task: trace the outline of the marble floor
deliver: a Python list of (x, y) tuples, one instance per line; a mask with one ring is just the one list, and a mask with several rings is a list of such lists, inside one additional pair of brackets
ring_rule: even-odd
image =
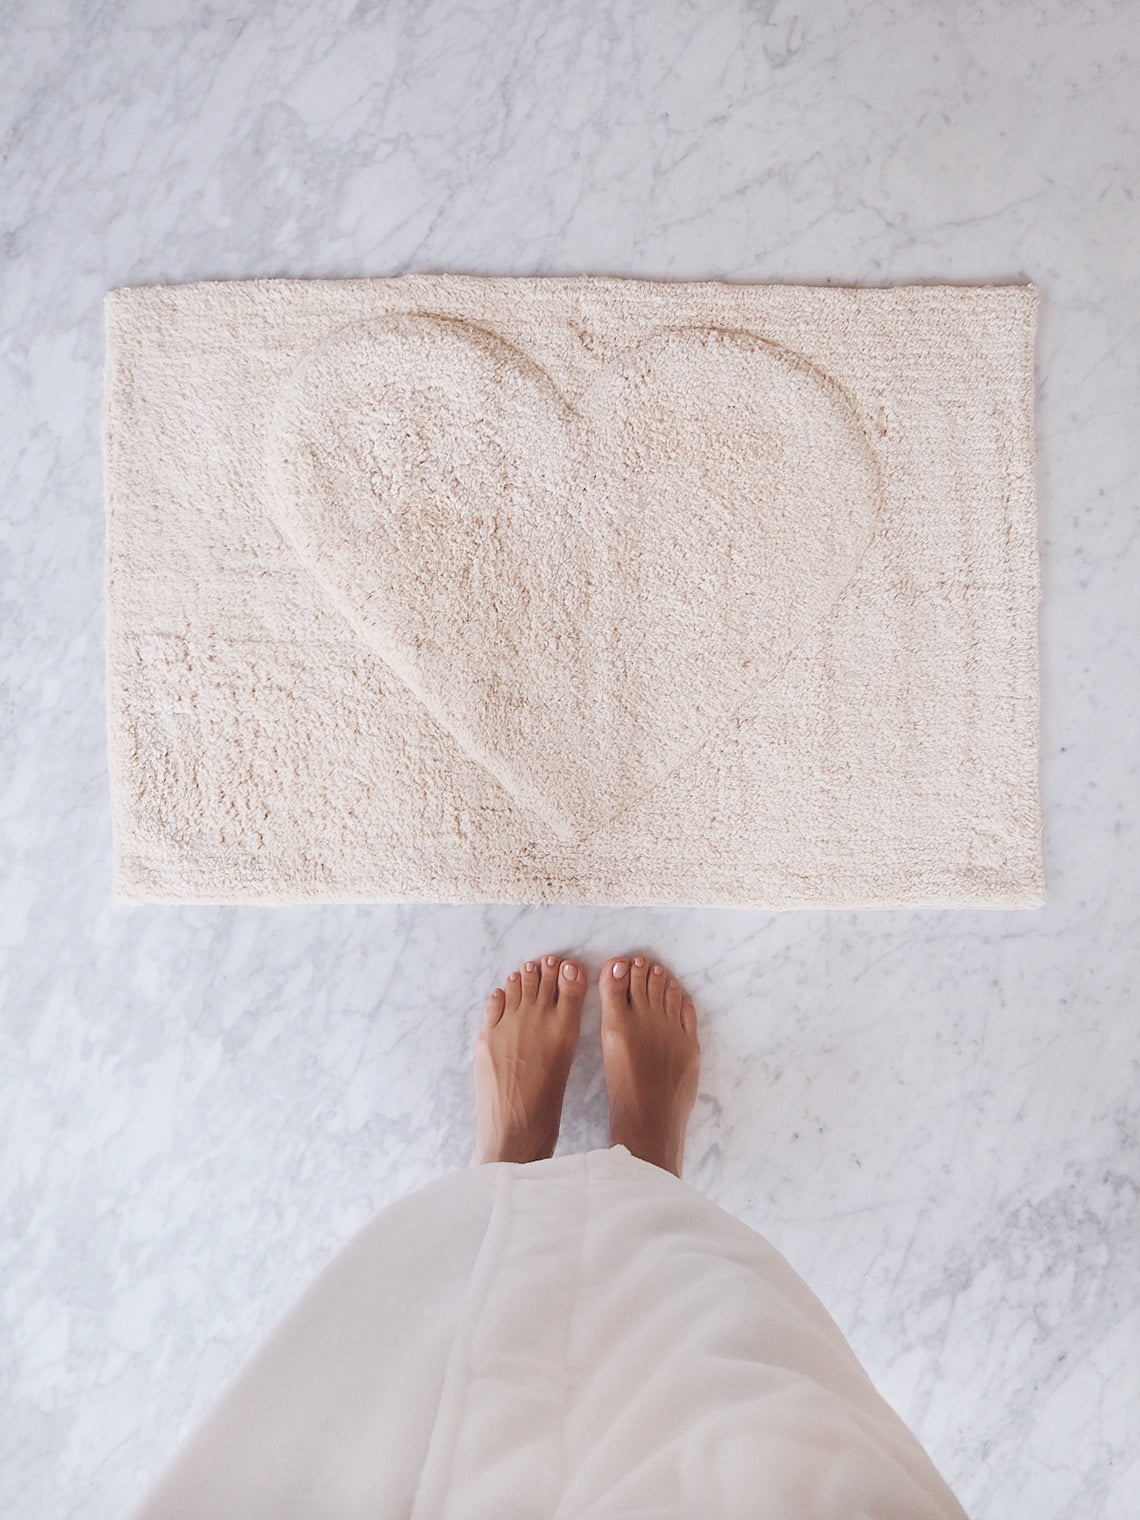
[[(4, 142), (2, 629), (0, 1000), (3, 1224), (0, 1228), (0, 1509), (12, 1520), (122, 1517), (234, 1369), (320, 1265), (376, 1207), (469, 1157), (469, 1050), (485, 989), (521, 958), (548, 948), (576, 950), (593, 969), (608, 952), (641, 946), (668, 960), (694, 991), (704, 1022), (705, 1070), (690, 1150), (690, 1180), (773, 1239), (822, 1296), (888, 1397), (920, 1435), (973, 1516), (1122, 1520), (1140, 1513), (1140, 1210), (1137, 1203), (1138, 674), (1140, 542), (1136, 529), (1140, 205), (1136, 111), (1140, 15), (1112, 0), (960, 3), (749, 0), (468, 0), (254, 0), (241, 7), (145, 0), (98, 8), (72, 0), (11, 0), (0, 67)], [(1039, 419), (1043, 573), (1043, 776), (1050, 905), (1027, 913), (758, 913), (361, 906), (278, 910), (128, 908), (111, 903), (102, 679), (101, 296), (120, 284), (241, 276), (384, 274), (411, 269), (857, 282), (1034, 280), (1041, 288)], [(565, 1149), (605, 1142), (595, 1007), (572, 1082)]]

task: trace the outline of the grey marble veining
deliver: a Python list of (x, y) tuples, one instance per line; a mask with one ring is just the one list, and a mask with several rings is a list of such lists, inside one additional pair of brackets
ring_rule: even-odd
[[(1140, 22), (1130, 4), (898, 3), (509, 3), (505, 0), (219, 5), (17, 0), (3, 8), (3, 278), (0, 295), (4, 421), (0, 980), (3, 1222), (0, 1231), (0, 1508), (12, 1518), (123, 1516), (233, 1370), (319, 1266), (377, 1206), (469, 1158), (469, 1052), (486, 989), (522, 958), (551, 947), (578, 952), (592, 969), (618, 948), (649, 948), (688, 980), (703, 1019), (706, 1070), (690, 1146), (689, 1179), (772, 1238), (814, 1286), (975, 1516), (1124, 1520), (1140, 1511), (1136, 972), (1139, 547), (1136, 532), (1140, 205), (1135, 105)], [(111, 905), (103, 713), (99, 424), (102, 293), (125, 283), (262, 275), (387, 274), (410, 269), (856, 282), (1033, 279), (1042, 287), (1039, 417), (1043, 571), (1043, 767), (1050, 905), (1038, 913), (789, 914), (440, 908), (128, 909)], [(604, 1143), (605, 1109), (593, 1003), (569, 1098), (564, 1148)]]

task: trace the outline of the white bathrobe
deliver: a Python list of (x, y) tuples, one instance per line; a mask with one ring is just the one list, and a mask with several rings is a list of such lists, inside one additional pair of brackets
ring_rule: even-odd
[(961, 1520), (964, 1514), (916, 1440), (876, 1392), (837, 1327), (800, 1278), (767, 1242), (677, 1179), (618, 1148), (525, 1165), (487, 1165), (446, 1177), (383, 1211), (335, 1259), (237, 1378), (139, 1512), (139, 1520), (683, 1520)]

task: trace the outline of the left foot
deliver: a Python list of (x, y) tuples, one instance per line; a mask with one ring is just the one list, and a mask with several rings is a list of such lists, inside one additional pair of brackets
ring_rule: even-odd
[(557, 1143), (565, 1088), (579, 1034), (581, 1010), (586, 990), (586, 976), (580, 964), (550, 954), (510, 974), (505, 987), (491, 992), (475, 1055), (477, 1135), (473, 1164), (504, 1161), (527, 1162), (551, 1157)]

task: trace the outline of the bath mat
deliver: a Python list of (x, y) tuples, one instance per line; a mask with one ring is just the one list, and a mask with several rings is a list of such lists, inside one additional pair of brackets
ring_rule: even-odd
[(1036, 567), (1032, 412), (1035, 294), (1029, 286), (870, 289), (412, 275), (397, 279), (233, 282), (120, 290), (107, 296), (108, 695), (117, 895), (135, 901), (409, 900), (807, 906), (1032, 906), (1043, 900), (1037, 772)]

